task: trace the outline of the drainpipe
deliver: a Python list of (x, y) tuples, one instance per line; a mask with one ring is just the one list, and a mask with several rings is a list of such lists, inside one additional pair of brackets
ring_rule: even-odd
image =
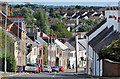
[(94, 49), (93, 51), (93, 76), (94, 74), (94, 68), (95, 70), (94, 65), (94, 61), (95, 63), (94, 58)]
[(96, 52), (95, 54), (95, 76), (96, 74)]
[(100, 59), (99, 61), (99, 78), (100, 76)]

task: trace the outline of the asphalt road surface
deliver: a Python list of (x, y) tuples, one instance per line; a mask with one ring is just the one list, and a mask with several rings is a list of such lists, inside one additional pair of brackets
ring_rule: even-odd
[(6, 77), (1, 79), (84, 79), (86, 78), (81, 78), (75, 75), (74, 74), (74, 73), (67, 72), (59, 73), (55, 72), (51, 73), (43, 72), (45, 73), (33, 73), (25, 75), (21, 75), (12, 77)]
[(14, 76), (1, 78), (4, 79), (120, 79), (120, 77), (117, 78), (115, 77), (110, 78), (112, 77), (105, 77), (107, 78), (103, 77), (100, 78), (96, 77), (98, 78), (93, 77), (89, 77), (86, 75), (85, 74), (75, 75), (75, 73), (71, 72), (66, 72), (60, 73), (62, 72), (58, 73), (55, 72), (51, 73), (44, 72), (42, 73), (32, 73), (24, 75)]

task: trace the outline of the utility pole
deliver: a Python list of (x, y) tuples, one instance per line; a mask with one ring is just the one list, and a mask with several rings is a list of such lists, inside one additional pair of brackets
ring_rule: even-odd
[(7, 31), (6, 33), (7, 27), (7, 3), (5, 4), (6, 6), (6, 16), (5, 29), (5, 69), (4, 67), (5, 71), (4, 73), (8, 72), (7, 71), (7, 63), (6, 58), (7, 46)]
[(76, 31), (74, 32), (76, 33), (75, 37), (76, 49), (76, 55), (75, 53), (76, 57), (76, 74), (77, 72), (77, 59), (78, 47), (78, 36)]

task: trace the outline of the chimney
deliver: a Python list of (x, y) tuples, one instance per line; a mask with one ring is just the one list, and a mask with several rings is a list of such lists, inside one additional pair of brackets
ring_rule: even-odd
[(40, 32), (40, 37), (43, 37), (43, 32)]
[(111, 10), (114, 10), (113, 6), (112, 8), (111, 6)]
[(120, 16), (118, 19), (118, 22), (120, 22)]

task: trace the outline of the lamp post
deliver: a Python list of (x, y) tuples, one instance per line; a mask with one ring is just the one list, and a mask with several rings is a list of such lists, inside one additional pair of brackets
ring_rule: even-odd
[(75, 35), (76, 33), (75, 37), (76, 49), (75, 47), (76, 51), (76, 55), (75, 53), (76, 57), (76, 74), (77, 72), (77, 59), (78, 47), (78, 39), (77, 30), (75, 30)]
[(5, 29), (5, 69), (4, 67), (5, 71), (4, 73), (8, 72), (7, 71), (7, 63), (6, 58), (7, 46), (7, 31), (6, 33), (7, 27), (7, 2), (6, 5), (6, 16)]

